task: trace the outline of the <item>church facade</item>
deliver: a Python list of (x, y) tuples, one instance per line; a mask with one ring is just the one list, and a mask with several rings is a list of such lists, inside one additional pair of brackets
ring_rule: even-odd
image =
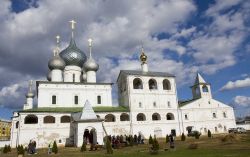
[[(38, 148), (47, 147), (50, 142), (56, 140), (59, 145), (81, 146), (84, 140), (91, 143), (103, 144), (103, 138), (108, 135), (130, 135), (139, 134), (147, 139), (151, 134), (157, 137), (164, 137), (168, 134), (178, 135), (185, 134), (195, 129), (205, 135), (209, 129), (213, 133), (226, 133), (228, 129), (236, 126), (233, 108), (212, 98), (210, 85), (198, 73), (192, 89), (193, 99), (186, 101), (178, 101), (176, 84), (174, 75), (163, 72), (154, 72), (148, 70), (147, 57), (142, 47), (140, 59), (141, 63), (141, 70), (121, 70), (117, 79), (119, 106), (112, 106), (112, 87), (113, 83), (101, 83), (96, 81), (96, 73), (99, 67), (92, 54), (92, 40), (89, 39), (89, 53), (88, 58), (85, 53), (78, 48), (74, 39), (74, 21), (72, 21), (72, 33), (70, 42), (67, 48), (61, 51), (59, 48), (59, 37), (57, 37), (57, 45), (54, 51), (54, 55), (48, 62), (49, 72), (47, 77), (48, 81), (36, 81), (36, 95), (33, 93), (31, 81), (23, 109), (13, 113), (11, 135), (11, 146), (15, 147), (19, 144), (28, 145), (30, 140), (36, 141)], [(37, 107), (33, 103), (33, 99), (37, 95)]]

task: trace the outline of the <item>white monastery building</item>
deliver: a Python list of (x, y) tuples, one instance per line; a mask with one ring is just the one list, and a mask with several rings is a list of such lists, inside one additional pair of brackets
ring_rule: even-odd
[[(168, 134), (178, 135), (185, 134), (192, 130), (196, 130), (206, 135), (209, 129), (212, 133), (226, 133), (228, 129), (236, 126), (233, 108), (212, 98), (211, 87), (198, 73), (192, 89), (193, 99), (186, 101), (178, 101), (176, 84), (174, 75), (167, 73), (150, 71), (147, 64), (147, 57), (142, 47), (140, 59), (141, 63), (141, 70), (121, 70), (117, 79), (119, 107), (112, 106), (112, 87), (113, 83), (104, 83), (96, 82), (96, 73), (99, 67), (92, 54), (92, 40), (88, 39), (89, 45), (89, 53), (87, 58), (85, 53), (77, 47), (74, 37), (75, 22), (71, 20), (72, 33), (70, 42), (67, 48), (61, 51), (59, 48), (59, 36), (57, 36), (57, 45), (54, 51), (54, 56), (48, 61), (49, 72), (47, 77), (48, 81), (36, 81), (36, 96), (32, 89), (32, 82), (30, 82), (28, 93), (26, 95), (26, 102), (22, 110), (14, 112), (12, 120), (11, 139), (11, 146), (15, 147), (19, 144), (28, 145), (30, 140), (35, 140), (38, 147), (47, 147), (50, 142), (56, 140), (59, 145), (81, 146), (85, 138), (91, 136), (94, 143), (103, 144), (103, 138), (107, 135), (130, 135), (139, 134), (147, 138), (151, 135), (158, 137), (164, 137)], [(32, 103), (35, 96), (37, 97), (37, 102), (36, 106)]]

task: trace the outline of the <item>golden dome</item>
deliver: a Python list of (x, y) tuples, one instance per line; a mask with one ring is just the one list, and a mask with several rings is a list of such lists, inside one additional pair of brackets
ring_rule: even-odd
[(146, 63), (147, 59), (147, 57), (143, 51), (142, 54), (141, 53), (140, 58), (141, 62)]

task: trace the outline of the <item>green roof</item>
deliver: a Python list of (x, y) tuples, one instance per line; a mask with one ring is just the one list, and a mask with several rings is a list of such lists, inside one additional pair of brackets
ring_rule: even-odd
[[(52, 112), (65, 113), (69, 113), (82, 112), (83, 107), (39, 107), (41, 108), (36, 108), (32, 109), (17, 111), (20, 112)], [(114, 107), (104, 106), (106, 107), (99, 106), (97, 107), (93, 107), (93, 110), (96, 112), (128, 112), (130, 108), (122, 106)]]
[(181, 107), (182, 107), (186, 105), (199, 99), (200, 98), (195, 98), (197, 99), (192, 99), (183, 101), (179, 101), (178, 103), (180, 108)]

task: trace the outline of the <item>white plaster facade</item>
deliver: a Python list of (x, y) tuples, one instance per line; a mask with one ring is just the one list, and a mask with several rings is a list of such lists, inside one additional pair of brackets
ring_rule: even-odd
[[(83, 107), (83, 106), (87, 99), (92, 105), (93, 106), (112, 106), (112, 98), (111, 94), (112, 84), (110, 83), (74, 83), (66, 82), (62, 83), (54, 82), (39, 81), (37, 82), (38, 92), (38, 107)], [(53, 104), (52, 100), (52, 96), (56, 96), (56, 102)], [(75, 103), (75, 96), (77, 96), (78, 102), (79, 103)], [(100, 96), (101, 101), (98, 104), (98, 96)]]

